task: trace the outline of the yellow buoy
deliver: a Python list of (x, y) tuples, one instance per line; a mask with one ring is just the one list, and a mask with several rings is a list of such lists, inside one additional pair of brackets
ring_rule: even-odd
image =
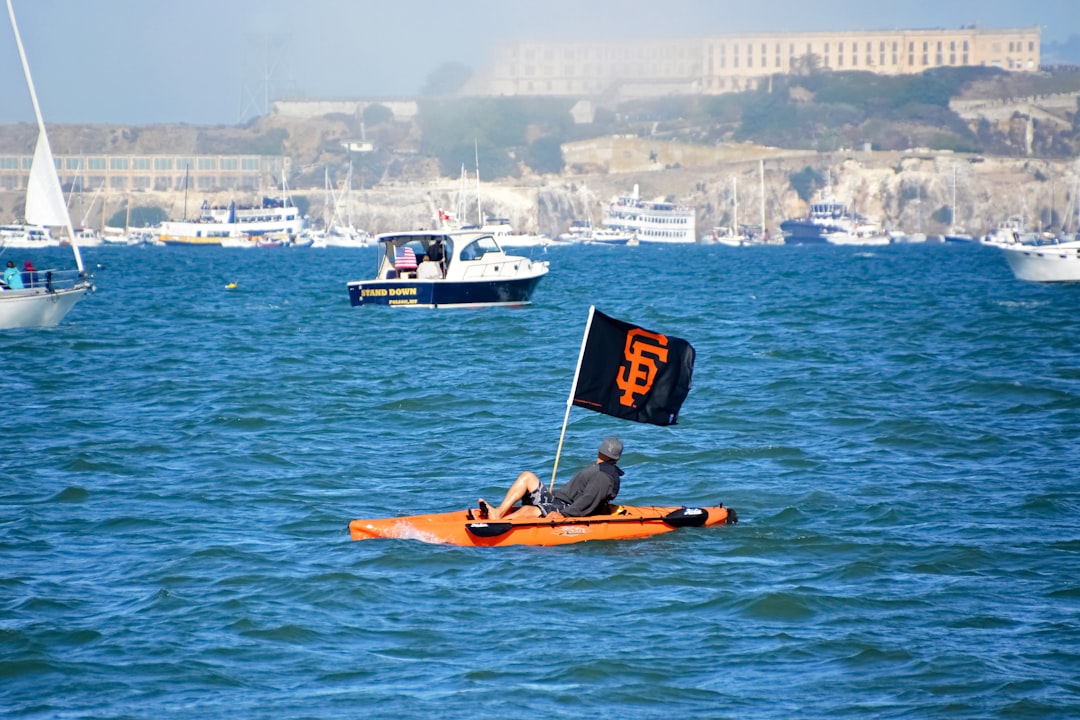
[(237, 287), (237, 283), (233, 282), (231, 282), (226, 285), (226, 289), (236, 289)]

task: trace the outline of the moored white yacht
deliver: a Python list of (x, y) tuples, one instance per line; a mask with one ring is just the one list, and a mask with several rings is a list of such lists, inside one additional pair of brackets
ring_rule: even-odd
[(593, 226), (590, 222), (575, 220), (571, 224), (566, 232), (559, 235), (557, 241), (563, 244), (598, 244), (621, 245), (637, 245), (635, 236), (631, 233), (603, 227), (598, 228)]
[(0, 226), (0, 248), (39, 249), (59, 246), (61, 242), (53, 236), (49, 227), (40, 225), (22, 224), (10, 224)]
[(891, 243), (890, 235), (878, 223), (856, 213), (850, 212), (844, 204), (832, 198), (811, 204), (809, 214), (805, 217), (785, 220), (781, 224), (785, 244), (820, 244), (824, 243), (840, 245), (882, 245)]

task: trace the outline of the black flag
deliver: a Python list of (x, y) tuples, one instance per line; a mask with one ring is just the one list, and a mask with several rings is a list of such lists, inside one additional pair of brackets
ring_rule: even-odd
[(671, 425), (676, 423), (679, 410), (690, 389), (695, 353), (693, 348), (686, 340), (650, 331), (594, 311), (583, 351), (573, 398), (574, 405), (624, 419), (659, 425)]

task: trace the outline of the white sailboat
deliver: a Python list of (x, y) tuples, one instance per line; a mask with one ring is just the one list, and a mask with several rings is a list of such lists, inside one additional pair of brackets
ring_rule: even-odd
[(738, 221), (738, 204), (737, 177), (733, 175), (732, 180), (731, 202), (732, 208), (732, 218), (730, 226), (715, 226), (710, 235), (701, 236), (700, 242), (704, 244), (721, 244), (733, 246), (741, 246), (750, 244), (750, 237), (741, 230)]
[(76, 264), (76, 270), (47, 269), (23, 272), (17, 281), (13, 279), (12, 287), (0, 290), (0, 329), (43, 327), (54, 326), (61, 322), (76, 302), (84, 297), (93, 287), (83, 265), (71, 219), (60, 184), (24, 48), (16, 22), (11, 0), (7, 0), (7, 8), (37, 121), (39, 132), (27, 187), (25, 206), (25, 219), (30, 224), (47, 227), (62, 227), (66, 231)]
[(944, 235), (945, 242), (975, 242), (975, 239), (964, 230), (958, 228), (956, 221), (957, 185), (957, 169), (955, 163), (952, 169), (952, 196), (950, 208), (950, 222), (948, 232)]
[(352, 166), (351, 160), (344, 184), (340, 193), (334, 191), (329, 178), (329, 168), (325, 169), (325, 183), (326, 199), (324, 205), (323, 230), (311, 233), (314, 240), (314, 247), (338, 246), (343, 247), (367, 247), (372, 239), (370, 234), (355, 227), (352, 220), (351, 203), (351, 188)]
[(581, 189), (583, 208), (587, 220), (573, 220), (567, 232), (560, 234), (557, 238), (557, 242), (564, 244), (581, 244), (638, 245), (634, 233), (615, 230), (605, 227), (595, 227), (592, 221), (591, 202), (591, 196), (584, 182)]

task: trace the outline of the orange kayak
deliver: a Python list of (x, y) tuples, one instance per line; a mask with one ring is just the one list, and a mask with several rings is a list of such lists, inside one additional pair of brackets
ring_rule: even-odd
[(352, 520), (349, 525), (352, 540), (378, 538), (413, 539), (431, 543), (470, 546), (523, 545), (549, 546), (596, 540), (637, 539), (667, 532), (683, 527), (701, 527), (738, 522), (734, 511), (719, 505), (714, 507), (659, 506), (617, 506), (612, 514), (558, 519), (536, 518), (498, 521), (481, 519), (479, 510), (473, 509), (445, 513), (366, 520), (360, 519)]

